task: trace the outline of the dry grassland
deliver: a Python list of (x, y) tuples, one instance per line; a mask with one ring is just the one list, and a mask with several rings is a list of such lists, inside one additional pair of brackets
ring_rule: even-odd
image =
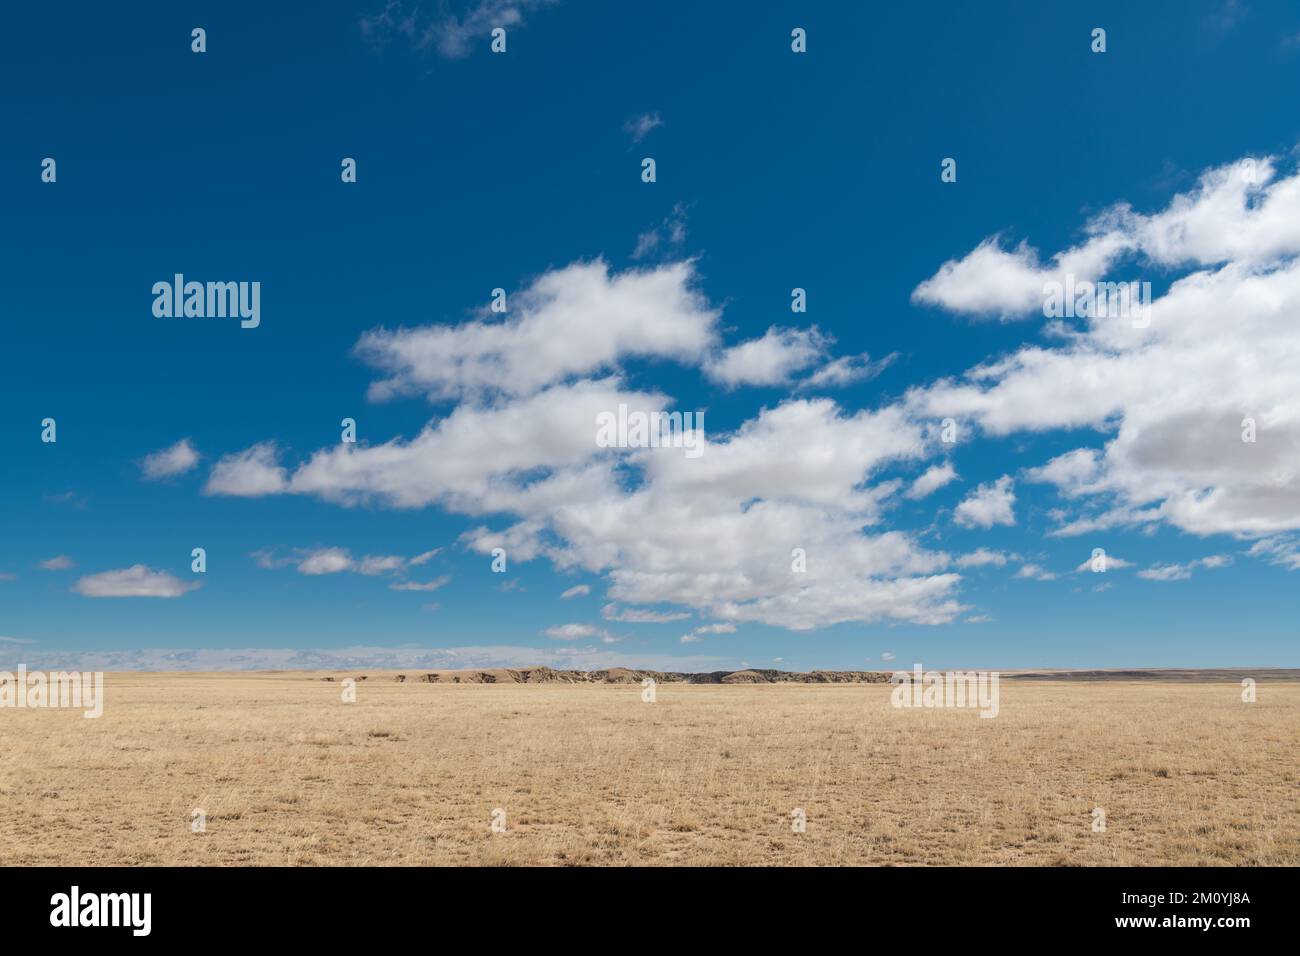
[[(887, 685), (659, 686), (655, 703), (643, 703), (638, 685), (429, 685), (371, 673), (351, 705), (340, 702), (340, 685), (301, 675), (108, 674), (104, 716), (94, 721), (68, 710), (0, 710), (0, 864), (31, 864), (559, 864), (977, 864), (1274, 864), (1300, 864), (1300, 684), (1259, 684), (1257, 703), (1243, 704), (1236, 684), (1002, 682), (1000, 716), (982, 720), (974, 710), (894, 710)], [(1107, 832), (1093, 833), (1091, 811), (1100, 805), (1107, 814)], [(206, 810), (206, 833), (191, 833), (192, 809)], [(791, 810), (806, 810), (806, 833), (792, 833)], [(506, 833), (490, 832), (495, 808), (506, 810)]]

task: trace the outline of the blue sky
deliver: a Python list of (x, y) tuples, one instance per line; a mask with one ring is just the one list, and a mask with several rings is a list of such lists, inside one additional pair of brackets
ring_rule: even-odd
[[(10, 11), (0, 47), (3, 108), (0, 397), (0, 649), (6, 659), (124, 666), (646, 666), (679, 669), (932, 667), (1297, 666), (1300, 462), (1299, 121), (1286, 92), (1300, 87), (1300, 13), (1289, 3), (904, 4), (663, 4), (651, 11), (620, 4), (475, 0), (463, 3), (322, 3), (293, 16), (254, 3), (86, 5)], [(625, 400), (652, 409), (705, 412), (706, 452), (596, 448), (593, 413)], [(1105, 318), (1048, 319), (1041, 309), (1042, 283), (1063, 277), (1150, 281), (1156, 299), (1149, 328)], [(262, 321), (154, 316), (152, 286), (178, 273), (191, 280), (260, 282)], [(1111, 558), (1105, 574), (1077, 570), (1098, 547)], [(490, 52), (492, 25), (506, 25), (507, 52)], [(357, 445), (340, 444), (342, 418), (357, 420)], [(506, 290), (507, 312), (488, 312), (493, 288)], [(342, 158), (356, 158), (357, 183), (341, 182)], [(194, 547), (207, 550), (206, 574), (190, 571)], [(207, 52), (191, 52), (192, 28), (206, 29)], [(944, 417), (958, 423), (956, 443), (938, 438)], [(1240, 441), (1244, 417), (1258, 422), (1257, 442)], [(791, 51), (793, 28), (807, 30), (807, 53)], [(791, 312), (793, 288), (807, 290), (807, 312)], [(1106, 52), (1091, 52), (1093, 27), (1106, 29)], [(44, 418), (57, 421), (57, 442), (40, 441)], [(56, 182), (41, 181), (43, 158), (56, 159)], [(957, 159), (956, 182), (940, 181), (946, 157)]]

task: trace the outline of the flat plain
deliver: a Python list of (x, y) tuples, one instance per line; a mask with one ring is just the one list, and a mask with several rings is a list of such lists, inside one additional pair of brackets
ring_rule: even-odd
[[(0, 710), (0, 865), (166, 865), (862, 865), (1300, 865), (1300, 684), (1259, 682), (1254, 703), (1244, 703), (1238, 683), (1002, 681), (999, 716), (983, 720), (975, 710), (893, 708), (888, 684), (658, 685), (655, 702), (644, 702), (639, 684), (429, 684), (371, 672), (345, 704), (340, 675), (283, 673), (106, 675), (104, 716), (88, 720), (75, 710)], [(1105, 811), (1105, 831), (1094, 831), (1094, 808)], [(807, 818), (805, 832), (793, 832), (796, 808)]]

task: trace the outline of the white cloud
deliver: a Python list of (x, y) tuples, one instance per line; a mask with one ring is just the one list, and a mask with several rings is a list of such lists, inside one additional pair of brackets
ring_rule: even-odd
[(700, 642), (705, 634), (721, 634), (734, 633), (736, 629), (735, 625), (728, 622), (721, 622), (699, 626), (680, 638), (680, 644)]
[[(460, 403), (409, 439), (398, 436), (380, 445), (330, 445), (287, 468), (273, 454), (245, 452), (230, 459), (255, 461), (271, 480), (238, 482), (210, 482), (249, 494), (308, 494), (345, 505), (414, 508), (432, 506), (489, 521), (463, 533), (461, 543), (483, 554), (504, 546), (514, 562), (545, 558), (561, 570), (605, 576), (620, 619), (657, 620), (697, 613), (729, 624), (749, 620), (801, 630), (847, 621), (945, 622), (965, 611), (955, 595), (960, 579), (946, 554), (922, 548), (910, 534), (883, 528), (885, 510), (905, 486), (888, 472), (933, 455), (932, 426), (901, 403), (847, 414), (829, 399), (786, 399), (726, 434), (711, 432), (702, 457), (688, 460), (679, 449), (604, 449), (594, 445), (596, 416), (622, 405), (648, 411), (671, 408), (667, 396), (627, 390), (621, 362), (642, 357), (672, 358), (721, 373), (730, 382), (780, 378), (819, 363), (825, 343), (817, 330), (771, 332), (781, 357), (750, 363), (743, 351), (719, 359), (715, 347), (717, 312), (693, 291), (690, 262), (616, 275), (598, 261), (549, 272), (511, 300), (507, 321), (484, 318), (457, 326), (367, 333), (358, 349), (383, 370), (378, 397), (419, 392)], [(791, 551), (805, 549), (807, 573), (791, 572)], [(807, 359), (784, 355), (804, 349)]]
[(896, 360), (898, 353), (892, 353), (877, 361), (872, 362), (867, 352), (859, 355), (845, 356), (831, 360), (814, 372), (800, 383), (800, 387), (814, 389), (840, 387), (873, 379)]
[(1056, 574), (1034, 563), (1026, 563), (1017, 572), (1016, 577), (1042, 581), (1051, 581), (1057, 578)]
[(674, 205), (670, 214), (658, 225), (638, 235), (637, 243), (631, 257), (635, 260), (641, 260), (662, 247), (668, 248), (674, 251), (686, 240), (687, 204), (679, 202)]
[(129, 568), (104, 572), (79, 578), (72, 589), (83, 596), (95, 598), (138, 597), (176, 598), (199, 587), (199, 583), (186, 583), (168, 573), (151, 569), (140, 563)]
[(1065, 282), (1066, 275), (1073, 275), (1077, 281), (1094, 281), (1105, 267), (1130, 246), (1121, 235), (1103, 232), (1081, 245), (1062, 253), (1046, 266), (1040, 264), (1037, 253), (1024, 242), (1011, 251), (1002, 250), (998, 236), (987, 239), (965, 257), (945, 263), (935, 275), (921, 283), (912, 294), (913, 302), (941, 307), (953, 312), (994, 315), (1006, 319), (1042, 311), (1044, 299), (1044, 285), (1049, 282)]
[(444, 586), (451, 580), (450, 575), (443, 575), (429, 582), (396, 581), (389, 585), (390, 589), (397, 591), (419, 591), (423, 592), (436, 590)]
[(168, 448), (150, 454), (143, 459), (140, 466), (145, 477), (149, 479), (158, 479), (176, 476), (192, 470), (198, 463), (200, 457), (189, 438), (184, 438)]
[(406, 565), (406, 559), (400, 556), (392, 555), (366, 556), (356, 565), (356, 570), (363, 575), (372, 576), (387, 574), (402, 570)]
[(1015, 520), (1013, 508), (1016, 499), (1012, 477), (1005, 475), (993, 482), (983, 483), (959, 503), (954, 513), (954, 519), (960, 526), (986, 529), (999, 525), (1015, 525)]
[(1216, 569), (1228, 566), (1232, 563), (1231, 557), (1224, 555), (1212, 555), (1184, 563), (1171, 563), (1153, 566), (1137, 572), (1139, 577), (1147, 580), (1158, 581), (1175, 581), (1189, 579), (1197, 568)]
[[(717, 313), (690, 290), (690, 263), (612, 276), (602, 262), (548, 272), (510, 304), (515, 328), (499, 336), (484, 323), (364, 336), (362, 352), (386, 351), (384, 395), (418, 391), (463, 401), (409, 440), (396, 438), (377, 446), (331, 445), (290, 470), (265, 455), (260, 461), (278, 480), (250, 484), (250, 493), (310, 494), (343, 504), (415, 508), (433, 505), (468, 515), (492, 516), (499, 526), (470, 528), (461, 541), (481, 553), (504, 546), (515, 562), (545, 557), (561, 568), (609, 576), (611, 599), (631, 606), (626, 614), (664, 616), (647, 608), (667, 603), (731, 621), (756, 620), (803, 629), (841, 621), (872, 620), (943, 621), (962, 611), (953, 595), (960, 576), (945, 572), (947, 555), (922, 549), (906, 533), (865, 529), (881, 523), (881, 509), (902, 484), (879, 474), (890, 466), (927, 455), (927, 427), (898, 406), (846, 415), (830, 399), (790, 400), (764, 410), (730, 435), (711, 434), (703, 457), (688, 461), (678, 449), (602, 449), (594, 446), (595, 416), (622, 405), (649, 411), (670, 408), (665, 396), (626, 391), (618, 362), (652, 353), (698, 365), (712, 355)], [(790, 552), (806, 547), (811, 567), (805, 576), (790, 573)], [(590, 339), (609, 342), (608, 330), (626, 329), (607, 347), (589, 349)], [(595, 370), (609, 373), (602, 379), (559, 380)], [(552, 345), (565, 356), (559, 365), (546, 357)], [(814, 330), (794, 338), (805, 343), (822, 340)], [(733, 370), (732, 380), (754, 377)]]
[[(412, 567), (420, 566), (428, 562), (440, 549), (425, 552), (408, 559), (400, 555), (366, 555), (357, 560), (346, 547), (297, 548), (285, 556), (278, 556), (273, 549), (263, 549), (251, 554), (258, 566), (269, 570), (293, 565), (300, 574), (316, 576), (349, 572), (371, 577), (401, 575)], [(400, 581), (390, 584), (391, 589), (399, 591), (422, 591), (433, 590), (445, 584), (450, 578), (445, 576), (426, 583)]]
[(381, 11), (361, 18), (359, 24), (362, 37), (373, 45), (382, 46), (395, 36), (403, 37), (416, 51), (433, 50), (446, 59), (462, 59), (470, 55), (477, 44), (487, 45), (492, 30), (498, 27), (507, 29), (507, 41), (511, 29), (523, 26), (525, 13), (558, 2), (558, 0), (478, 0), (459, 13), (453, 13), (447, 2), (438, 3), (435, 14), (429, 14), (419, 2), (408, 3), (401, 0), (388, 0)]
[(570, 588), (564, 591), (559, 597), (563, 600), (567, 600), (575, 597), (588, 595), (592, 592), (589, 585), (582, 584)]
[(263, 442), (239, 453), (225, 456), (215, 464), (204, 489), (204, 494), (252, 497), (278, 493), (284, 491), (286, 486), (286, 471), (276, 462), (277, 450), (273, 442)]
[(690, 618), (690, 613), (684, 612), (660, 612), (639, 608), (621, 608), (615, 604), (608, 604), (602, 607), (602, 617), (608, 620), (630, 623), (666, 623)]
[[(583, 492), (605, 482), (615, 451), (596, 446), (597, 416), (624, 403), (631, 409), (659, 410), (666, 404), (661, 396), (622, 390), (615, 378), (558, 385), (527, 397), (483, 407), (462, 404), (443, 419), (431, 423), (411, 441), (395, 439), (381, 445), (365, 447), (342, 443), (319, 451), (297, 468), (283, 490), (315, 495), (344, 504), (377, 503), (400, 508), (415, 508), (436, 504), (473, 514), (546, 506), (547, 502), (580, 501)], [(535, 477), (541, 471), (551, 472), (545, 479)]]
[(1002, 567), (1006, 564), (1008, 559), (1005, 554), (984, 548), (980, 548), (975, 551), (958, 557), (954, 560), (958, 567), (967, 568), (990, 566)]
[(1028, 480), (1056, 485), (1062, 494), (1072, 497), (1095, 493), (1101, 489), (1097, 484), (1101, 467), (1100, 456), (1097, 450), (1089, 448), (1080, 448), (1055, 457), (1042, 466), (1030, 469), (1025, 473)]
[(1191, 577), (1191, 568), (1185, 565), (1171, 564), (1154, 566), (1138, 572), (1138, 576), (1145, 579), (1157, 581), (1169, 581), (1185, 579)]
[(1134, 563), (1110, 554), (1104, 555), (1104, 571), (1096, 572), (1093, 571), (1093, 558), (1090, 557), (1082, 562), (1075, 570), (1075, 573), (1081, 573), (1085, 572), (1096, 573), (1103, 573), (1115, 570), (1120, 570), (1132, 567)]
[(75, 562), (69, 556), (61, 554), (52, 558), (41, 560), (37, 566), (45, 570), (54, 571), (70, 569), (75, 566)]
[[(462, 538), (481, 554), (504, 546), (514, 562), (546, 557), (563, 569), (609, 575), (611, 599), (646, 617), (648, 605), (678, 605), (729, 621), (755, 620), (801, 630), (842, 621), (893, 619), (924, 623), (948, 620), (963, 610), (953, 595), (960, 576), (944, 573), (947, 555), (921, 549), (909, 536), (895, 531), (864, 533), (864, 526), (879, 523), (882, 503), (900, 487), (897, 481), (868, 482), (879, 469), (926, 453), (925, 428), (895, 408), (845, 415), (828, 399), (790, 401), (762, 412), (732, 435), (712, 437), (702, 458), (686, 459), (678, 449), (601, 449), (594, 447), (594, 415), (621, 402), (653, 408), (652, 396), (628, 395), (606, 380), (553, 386), (541, 393), (480, 407), (464, 404), (413, 439), (374, 447), (332, 446), (317, 452), (287, 479), (287, 490), (349, 504), (370, 502), (403, 508), (438, 504), (460, 513), (514, 516), (505, 529), (473, 528)], [(807, 549), (808, 573), (790, 573), (793, 547)], [(640, 473), (636, 488), (625, 485), (627, 466)]]
[(1294, 538), (1286, 536), (1276, 536), (1262, 539), (1254, 543), (1248, 553), (1254, 557), (1261, 557), (1273, 564), (1281, 566), (1291, 570), (1300, 570), (1300, 543)]
[(640, 143), (648, 133), (664, 124), (659, 112), (646, 113), (630, 119), (625, 122), (623, 128), (626, 133), (631, 136), (634, 143)]
[[(953, 416), (990, 435), (1092, 428), (1102, 445), (1068, 451), (1029, 475), (1051, 482), (1080, 509), (1057, 533), (1068, 534), (1159, 522), (1194, 534), (1269, 537), (1300, 529), (1300, 394), (1293, 385), (1300, 360), (1300, 175), (1278, 176), (1274, 159), (1260, 159), (1209, 170), (1192, 190), (1149, 216), (1118, 205), (1090, 224), (1088, 240), (1025, 277), (1015, 271), (1037, 261), (1022, 249), (1017, 268), (992, 268), (989, 243), (918, 288), (917, 298), (956, 309), (1041, 315), (1041, 280), (1068, 271), (1086, 277), (1126, 280), (1172, 277), (1167, 293), (1152, 301), (1148, 324), (1102, 315), (1057, 324), (1059, 346), (1029, 345), (967, 373), (908, 393), (912, 413), (934, 419)], [(1242, 441), (1247, 418), (1255, 421), (1256, 441)]]
[(604, 636), (608, 633), (591, 625), (569, 623), (548, 628), (545, 632), (546, 636), (552, 639), (568, 641)]
[(761, 338), (748, 341), (724, 350), (706, 365), (705, 371), (710, 378), (727, 387), (747, 385), (779, 385), (787, 383), (795, 373), (814, 365), (825, 356), (830, 341), (814, 327), (809, 329), (780, 328), (772, 325)]
[(321, 575), (338, 573), (351, 570), (353, 566), (353, 561), (347, 549), (332, 547), (318, 549), (307, 552), (297, 566), (298, 572), (305, 575)]
[(957, 472), (951, 463), (947, 461), (929, 468), (916, 479), (905, 494), (907, 498), (917, 500), (925, 497), (947, 484), (958, 478)]
[(502, 320), (487, 316), (454, 326), (438, 325), (407, 329), (375, 329), (364, 334), (355, 349), (360, 356), (388, 376), (370, 386), (370, 397), (378, 401), (406, 394), (426, 393), (431, 399), (445, 400), (496, 394), (528, 395), (571, 378), (613, 369), (625, 358), (668, 358), (694, 365), (715, 344), (718, 314), (694, 288), (694, 263), (685, 261), (611, 275), (607, 263), (597, 260), (548, 272), (508, 299), (509, 311)]

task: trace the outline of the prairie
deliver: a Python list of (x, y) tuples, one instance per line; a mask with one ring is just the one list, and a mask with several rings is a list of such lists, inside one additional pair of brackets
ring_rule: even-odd
[[(0, 863), (7, 865), (626, 865), (1295, 865), (1300, 862), (1300, 683), (1259, 683), (1257, 701), (1244, 703), (1237, 683), (1004, 681), (995, 720), (971, 710), (894, 709), (888, 684), (660, 685), (651, 704), (637, 684), (427, 684), (371, 672), (346, 704), (340, 683), (303, 673), (108, 674), (102, 718), (85, 720), (79, 710), (0, 710)], [(1105, 811), (1105, 831), (1094, 831), (1095, 808)], [(795, 833), (796, 810), (803, 810), (805, 830)]]

